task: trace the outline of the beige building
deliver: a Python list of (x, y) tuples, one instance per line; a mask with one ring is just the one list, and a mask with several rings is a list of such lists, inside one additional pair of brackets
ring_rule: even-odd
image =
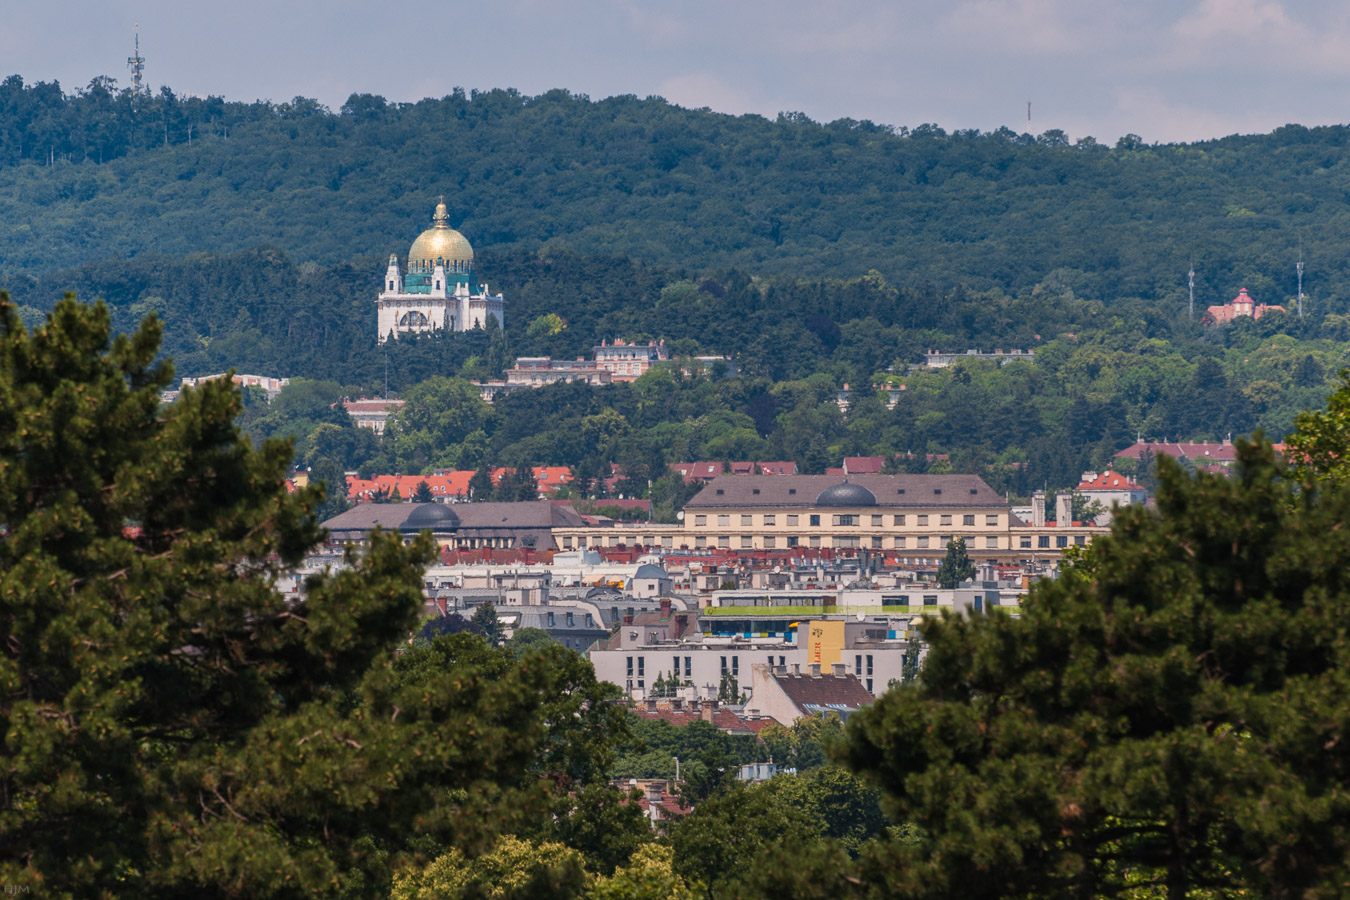
[(1056, 558), (1069, 546), (1081, 546), (1108, 529), (1096, 527), (1056, 527), (1054, 523), (1033, 527), (1014, 516), (1007, 502), (976, 475), (859, 475), (855, 476), (741, 475), (715, 478), (685, 506), (682, 524), (621, 523), (614, 526), (558, 530), (554, 535), (561, 548), (636, 546), (675, 550), (724, 550), (749, 553), (785, 551), (801, 548), (881, 553), (898, 561), (920, 565), (941, 560), (951, 539), (964, 538), (971, 557), (978, 561), (1008, 562)]

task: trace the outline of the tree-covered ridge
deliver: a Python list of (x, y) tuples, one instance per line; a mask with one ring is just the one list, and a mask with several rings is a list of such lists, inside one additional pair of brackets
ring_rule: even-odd
[[(1058, 273), (1024, 293), (894, 286), (877, 274), (841, 279), (752, 278), (734, 270), (702, 276), (613, 257), (489, 250), (480, 263), (511, 296), (506, 329), (402, 340), (381, 348), (373, 340), (376, 259), (325, 267), (297, 265), (282, 251), (261, 249), (232, 254), (102, 261), (26, 282), (18, 297), (30, 326), (43, 321), (43, 308), (66, 287), (109, 301), (116, 326), (129, 329), (151, 311), (165, 320), (165, 346), (184, 374), (202, 375), (227, 369), (302, 378), (271, 405), (249, 401), (244, 426), (256, 436), (296, 436), (298, 462), (325, 469), (413, 473), (436, 467), (572, 465), (596, 480), (615, 462), (642, 488), (666, 463), (702, 459), (793, 459), (806, 471), (818, 471), (845, 455), (916, 454), (948, 454), (938, 465), (984, 474), (996, 488), (1022, 495), (1037, 487), (1072, 486), (1084, 470), (1101, 468), (1136, 437), (1220, 440), (1261, 428), (1276, 438), (1288, 432), (1298, 410), (1319, 406), (1348, 357), (1349, 320), (1322, 307), (1211, 327), (1160, 314), (1149, 300), (1086, 300)], [(732, 355), (743, 373), (732, 379), (683, 378), (657, 371), (638, 382), (594, 389), (570, 384), (512, 394), (488, 410), (465, 410), (473, 427), (434, 430), (425, 416), (381, 445), (331, 406), (345, 395), (418, 394), (417, 386), (448, 376), (496, 378), (516, 355), (588, 356), (599, 339), (665, 339), (675, 353)], [(1033, 360), (1003, 366), (968, 361), (944, 371), (910, 371), (928, 348), (972, 348), (1036, 349)], [(871, 385), (891, 387), (892, 410)], [(851, 388), (847, 412), (837, 402), (845, 384)], [(672, 483), (666, 503), (683, 500)]]
[(1140, 295), (1180, 308), (1187, 266), (1196, 263), (1201, 297), (1216, 303), (1244, 283), (1259, 299), (1279, 302), (1294, 293), (1293, 263), (1301, 242), (1319, 301), (1346, 294), (1347, 265), (1337, 243), (1346, 229), (1346, 128), (1288, 126), (1271, 134), (1156, 147), (1130, 137), (1112, 148), (1052, 131), (1035, 137), (1010, 131), (946, 133), (934, 126), (896, 129), (847, 119), (820, 125), (798, 114), (733, 117), (625, 95), (597, 101), (559, 90), (532, 97), (504, 89), (394, 105), (371, 95), (355, 95), (336, 113), (309, 101), (242, 104), (161, 94), (135, 97), (101, 80), (68, 95), (53, 84), (24, 85), (16, 75), (0, 84), (0, 222), (0, 276), (13, 276), (115, 256), (239, 250), (265, 242), (286, 248), (296, 259), (328, 265), (361, 254), (403, 253), (438, 193), (446, 193), (453, 217), (478, 248), (542, 246), (625, 255), (702, 270), (735, 266), (759, 273), (841, 275), (876, 269), (893, 283), (1026, 290), (1056, 270), (1069, 270), (1082, 294), (1103, 299)]

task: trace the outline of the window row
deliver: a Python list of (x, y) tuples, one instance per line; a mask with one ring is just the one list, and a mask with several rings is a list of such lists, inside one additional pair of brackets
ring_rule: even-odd
[[(930, 514), (874, 514), (870, 515), (842, 514), (826, 516), (822, 514), (776, 514), (722, 514), (716, 515), (694, 514), (694, 527), (708, 527), (710, 518), (717, 527), (731, 527), (734, 519), (739, 527), (778, 527), (780, 516), (787, 527), (799, 526), (804, 518), (809, 526), (820, 527), (824, 519), (828, 519), (830, 525), (838, 527), (905, 527), (911, 525), (918, 527), (927, 527), (934, 516)], [(961, 526), (972, 527), (977, 526), (977, 514), (936, 514), (937, 526), (952, 526), (957, 524), (954, 520), (959, 517)], [(983, 516), (985, 527), (999, 527), (1001, 518), (996, 514), (987, 514)]]
[[(771, 536), (758, 537), (745, 535), (734, 540), (729, 536), (704, 537), (698, 536), (694, 538), (694, 549), (720, 548), (725, 549), (788, 549), (800, 547), (819, 548), (884, 550), (889, 549), (946, 549), (948, 543), (954, 539), (952, 535), (906, 537), (902, 536), (889, 537), (879, 536), (864, 538), (853, 536), (789, 536), (782, 538)], [(985, 536), (980, 543), (978, 538), (967, 539), (967, 549), (1000, 549), (1000, 540), (999, 536)], [(1023, 546), (1028, 547), (1027, 541), (1024, 537)], [(1084, 543), (1080, 536), (1079, 543)]]

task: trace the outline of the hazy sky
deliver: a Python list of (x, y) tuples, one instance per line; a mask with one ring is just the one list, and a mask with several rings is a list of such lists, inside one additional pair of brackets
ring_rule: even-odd
[(134, 24), (139, 21), (149, 84), (233, 99), (313, 97), (334, 108), (358, 90), (402, 101), (446, 94), (453, 88), (514, 87), (528, 94), (558, 87), (599, 98), (615, 94), (660, 95), (675, 103), (731, 113), (801, 111), (822, 122), (845, 116), (902, 126), (934, 121), (947, 129), (1012, 127), (1037, 133), (1053, 128), (1106, 141), (1134, 132), (1151, 141), (1186, 140), (1270, 129), (1289, 122), (1320, 124), (1346, 122), (1350, 80), (1350, 4), (1328, 0), (933, 0), (774, 0), (770, 3), (733, 0), (575, 0), (569, 3), (523, 0), (359, 2), (355, 0), (124, 0), (120, 2), (0, 0), (0, 72), (79, 87), (101, 73), (126, 81)]

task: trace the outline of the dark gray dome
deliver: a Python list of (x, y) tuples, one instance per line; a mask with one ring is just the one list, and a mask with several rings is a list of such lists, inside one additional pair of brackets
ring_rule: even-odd
[(816, 501), (816, 506), (848, 508), (877, 506), (876, 497), (871, 491), (860, 485), (846, 481), (828, 488), (819, 495)]
[(415, 533), (428, 529), (436, 533), (456, 530), (460, 524), (459, 518), (448, 506), (433, 502), (420, 504), (409, 514), (399, 530), (405, 533)]

